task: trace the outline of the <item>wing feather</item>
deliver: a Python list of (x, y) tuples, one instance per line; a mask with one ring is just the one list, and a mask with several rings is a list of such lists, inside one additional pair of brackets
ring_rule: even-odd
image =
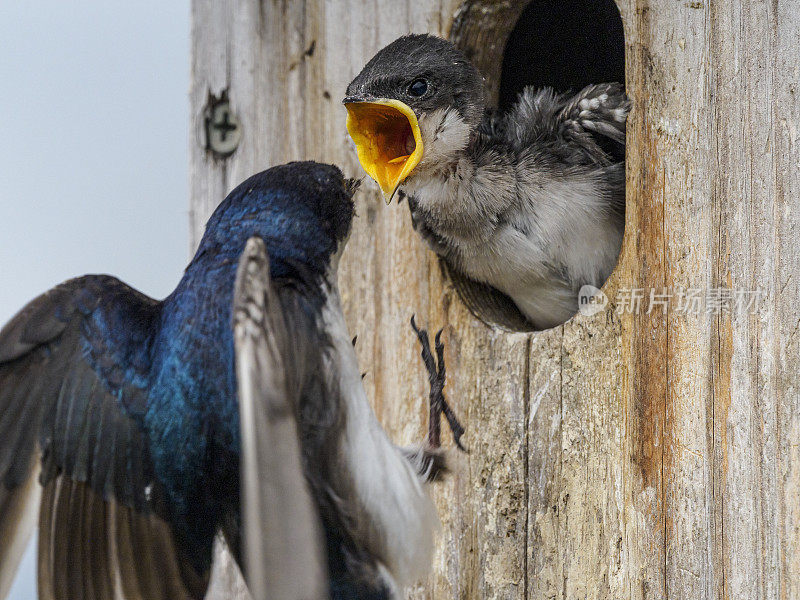
[(250, 238), (238, 265), (234, 304), (234, 331), (236, 362), (242, 433), (242, 470), (245, 565), (248, 584), (255, 599), (309, 600), (326, 598), (328, 585), (321, 544), (320, 521), (303, 472), (300, 442), (295, 414), (299, 401), (299, 391), (292, 388), (284, 357), (289, 346), (281, 305), (270, 278), (269, 261), (263, 241), (258, 238)]
[[(0, 331), (0, 564), (0, 599), (6, 595), (35, 519), (29, 517), (41, 494), (39, 517), (39, 585), (41, 598), (54, 600), (127, 598), (156, 599), (203, 598), (208, 578), (194, 572), (173, 539), (150, 456), (149, 443), (140, 421), (129, 407), (147, 407), (147, 391), (128, 381), (146, 381), (143, 364), (118, 364), (128, 354), (126, 344), (146, 344), (161, 305), (109, 276), (88, 276), (67, 282), (32, 301)], [(134, 370), (133, 377), (124, 377), (125, 370)]]
[(195, 600), (203, 597), (207, 584), (206, 579), (187, 572), (179, 550), (175, 545), (170, 527), (154, 513), (145, 515), (112, 499), (106, 500), (85, 483), (60, 475), (46, 484), (42, 500), (39, 530), (39, 583), (40, 597), (45, 600), (107, 600), (117, 598), (129, 600), (169, 599), (174, 600)]
[(30, 465), (25, 481), (10, 490), (0, 484), (0, 514), (9, 516), (0, 520), (0, 579), (0, 598), (4, 598), (8, 593), (13, 583), (16, 572), (35, 525), (42, 491), (38, 481), (39, 470), (37, 465)]
[(621, 85), (617, 83), (603, 83), (588, 86), (575, 95), (556, 94), (551, 88), (537, 89), (530, 87), (524, 89), (515, 105), (503, 118), (501, 124), (490, 127), (484, 123), (484, 129), (491, 138), (503, 140), (519, 151), (533, 151), (540, 150), (558, 157), (564, 164), (574, 166), (607, 166), (624, 159), (626, 121), (630, 103)]

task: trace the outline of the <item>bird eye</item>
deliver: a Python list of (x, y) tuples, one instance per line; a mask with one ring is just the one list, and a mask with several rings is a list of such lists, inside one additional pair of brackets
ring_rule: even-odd
[(424, 95), (428, 90), (428, 83), (423, 79), (417, 79), (410, 84), (407, 91), (408, 95), (414, 97), (420, 97)]

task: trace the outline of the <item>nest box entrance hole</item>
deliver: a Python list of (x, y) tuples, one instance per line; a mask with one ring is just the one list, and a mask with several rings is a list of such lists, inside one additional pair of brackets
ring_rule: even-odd
[(526, 86), (554, 88), (556, 92), (577, 92), (589, 84), (607, 82), (618, 82), (624, 85), (625, 57), (623, 25), (619, 10), (613, 0), (534, 0), (527, 5), (510, 33), (503, 56), (499, 87), (498, 106), (501, 111), (513, 105), (518, 95)]

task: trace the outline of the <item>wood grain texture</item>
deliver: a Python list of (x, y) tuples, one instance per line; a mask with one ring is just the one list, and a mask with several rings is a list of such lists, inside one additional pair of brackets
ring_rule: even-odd
[[(376, 188), (368, 180), (357, 197), (357, 220), (341, 267), (340, 284), (346, 314), (376, 413), (399, 444), (420, 440), (426, 423), (426, 378), (408, 318), (432, 329), (444, 327), (449, 379), (446, 393), (467, 427), (470, 455), (459, 456), (457, 473), (434, 491), (443, 523), (432, 575), (408, 593), (410, 598), (785, 599), (800, 598), (800, 245), (800, 70), (800, 6), (797, 1), (665, 2), (618, 0), (626, 31), (627, 89), (634, 103), (629, 122), (626, 234), (620, 264), (605, 289), (614, 310), (619, 293), (631, 288), (677, 291), (685, 288), (763, 290), (758, 312), (682, 314), (673, 308), (618, 314), (610, 310), (591, 317), (580, 316), (553, 330), (528, 335), (492, 331), (469, 314), (435, 260), (413, 233), (405, 205), (383, 206)], [(259, 170), (288, 160), (313, 159), (336, 163), (351, 177), (362, 174), (345, 131), (341, 98), (347, 83), (379, 48), (405, 33), (426, 31), (453, 36), (483, 70), (493, 90), (505, 37), (525, 1), (335, 0), (193, 0), (191, 181), (193, 245), (210, 211), (239, 181)], [(226, 90), (243, 127), (242, 143), (231, 157), (220, 161), (205, 151), (202, 116), (208, 96)]]

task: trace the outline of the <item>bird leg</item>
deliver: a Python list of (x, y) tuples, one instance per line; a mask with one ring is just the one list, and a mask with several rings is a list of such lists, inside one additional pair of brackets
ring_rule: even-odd
[(432, 354), (427, 330), (417, 327), (414, 317), (412, 315), (411, 324), (422, 346), (421, 356), (426, 367), (430, 383), (429, 404), (429, 428), (427, 442), (428, 447), (432, 449), (439, 449), (441, 445), (441, 414), (445, 416), (452, 433), (455, 444), (462, 451), (467, 452), (460, 440), (465, 431), (444, 396), (444, 388), (446, 377), (446, 372), (444, 358), (444, 346), (441, 340), (442, 329), (438, 331), (435, 337), (436, 360)]
[(449, 470), (445, 454), (441, 447), (441, 415), (444, 414), (452, 431), (455, 444), (462, 451), (467, 452), (460, 440), (465, 431), (445, 399), (444, 388), (446, 375), (444, 359), (444, 347), (441, 341), (441, 329), (435, 337), (436, 360), (431, 350), (428, 334), (426, 330), (418, 328), (412, 315), (411, 324), (422, 346), (421, 356), (428, 372), (430, 385), (429, 402), (429, 427), (426, 443), (421, 447), (400, 449), (402, 453), (412, 464), (416, 472), (423, 480), (428, 482), (441, 480)]

